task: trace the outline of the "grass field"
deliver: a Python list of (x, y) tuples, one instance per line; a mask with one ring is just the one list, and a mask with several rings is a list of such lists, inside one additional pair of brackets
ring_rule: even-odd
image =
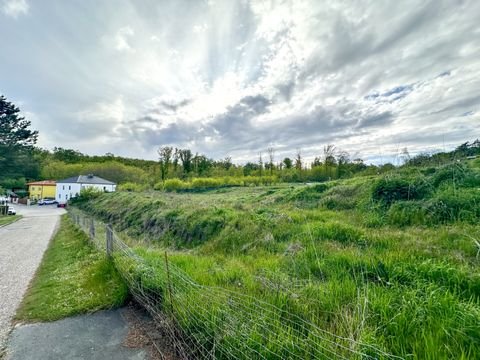
[(453, 164), (436, 168), (416, 168), (404, 169), (387, 174), (312, 185), (279, 185), (263, 187), (227, 188), (196, 193), (162, 193), (158, 192), (105, 194), (93, 201), (80, 203), (79, 207), (112, 224), (129, 238), (139, 254), (152, 264), (162, 258), (164, 249), (168, 249), (171, 261), (198, 283), (236, 291), (285, 308), (332, 334), (375, 346), (390, 354), (416, 359), (480, 359), (480, 290), (479, 253), (480, 226), (480, 163)]
[(89, 244), (87, 236), (76, 228), (68, 217), (63, 215), (60, 228), (50, 244), (39, 268), (16, 315), (16, 320), (27, 321), (50, 321), (73, 315), (121, 306), (129, 293), (125, 284), (110, 261)]

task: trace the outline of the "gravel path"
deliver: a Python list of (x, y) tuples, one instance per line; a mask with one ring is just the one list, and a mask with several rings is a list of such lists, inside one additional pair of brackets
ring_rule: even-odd
[(50, 206), (46, 207), (28, 207), (19, 205), (15, 206), (17, 213), (23, 215), (22, 219), (12, 224), (0, 228), (0, 350), (5, 347), (8, 334), (11, 328), (11, 322), (17, 308), (39, 264), (51, 238), (59, 222), (59, 216), (65, 212), (63, 209), (58, 209)]

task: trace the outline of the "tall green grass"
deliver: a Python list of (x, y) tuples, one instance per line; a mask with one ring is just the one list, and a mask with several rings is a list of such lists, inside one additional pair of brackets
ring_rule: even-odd
[[(480, 359), (480, 277), (475, 239), (480, 238), (477, 178), (479, 169), (455, 165), (453, 178), (451, 168), (405, 169), (398, 173), (338, 181), (318, 185), (227, 188), (197, 193), (158, 193), (106, 194), (95, 200), (78, 205), (89, 213), (114, 224), (117, 230), (125, 234), (142, 257), (153, 265), (161, 260), (164, 249), (168, 249), (171, 263), (199, 284), (230, 290), (285, 308), (290, 313), (305, 317), (329, 333), (375, 346), (391, 354), (414, 359)], [(184, 317), (181, 326), (205, 337), (216, 336), (215, 326), (222, 327), (212, 319), (212, 327), (203, 327)], [(277, 330), (280, 341), (288, 343), (289, 339), (280, 326), (259, 317), (258, 321), (267, 323), (273, 334)], [(206, 303), (189, 308), (196, 318), (206, 317)], [(256, 339), (258, 335), (253, 329), (246, 339)]]
[(121, 306), (125, 301), (128, 295), (128, 289), (112, 263), (101, 253), (90, 244), (88, 238), (84, 233), (77, 229), (68, 217), (64, 215), (61, 220), (60, 229), (52, 240), (44, 256), (41, 264), (16, 314), (16, 319), (27, 321), (51, 321), (73, 315)]

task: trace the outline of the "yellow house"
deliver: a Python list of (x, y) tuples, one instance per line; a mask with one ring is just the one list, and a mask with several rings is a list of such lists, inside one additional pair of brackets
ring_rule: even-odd
[(29, 196), (30, 200), (38, 200), (46, 198), (50, 198), (55, 199), (56, 195), (56, 182), (51, 180), (46, 180), (44, 181), (31, 182), (27, 184), (29, 187)]

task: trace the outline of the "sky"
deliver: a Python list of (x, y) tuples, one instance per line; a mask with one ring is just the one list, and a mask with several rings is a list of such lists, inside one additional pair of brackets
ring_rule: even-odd
[(62, 147), (99, 155), (107, 153), (137, 158), (156, 159), (159, 146), (187, 148), (217, 159), (231, 156), (235, 162), (255, 161), (269, 147), (274, 147), (276, 158), (293, 157), (299, 150), (306, 160), (321, 155), (325, 145), (331, 144), (371, 163), (395, 162), (405, 147), (410, 154), (448, 150), (460, 143), (480, 138), (480, 1), (406, 1), (356, 1), (142, 0), (0, 0), (0, 92), (17, 105), (40, 133), (38, 145), (45, 148)]

